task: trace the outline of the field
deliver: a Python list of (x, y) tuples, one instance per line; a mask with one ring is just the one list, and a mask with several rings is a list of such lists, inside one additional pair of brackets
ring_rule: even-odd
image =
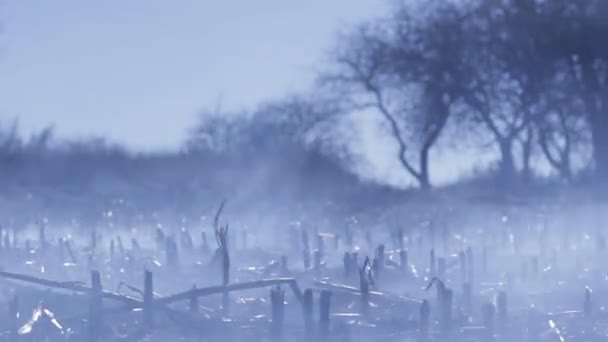
[(2, 231), (0, 286), (2, 307), (7, 309), (0, 322), (2, 340), (9, 341), (317, 341), (607, 341), (608, 317), (605, 310), (607, 274), (603, 263), (608, 255), (601, 204), (548, 199), (525, 202), (480, 200), (444, 201), (426, 198), (404, 204), (333, 220), (273, 221), (273, 226), (250, 227), (239, 223), (238, 214), (231, 214), (229, 201), (201, 220), (193, 218), (123, 217), (120, 212), (107, 212), (95, 229), (40, 220), (22, 229), (4, 227)]

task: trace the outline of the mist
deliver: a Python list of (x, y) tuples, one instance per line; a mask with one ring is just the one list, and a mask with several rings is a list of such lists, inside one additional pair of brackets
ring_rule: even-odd
[[(608, 276), (603, 263), (607, 255), (608, 163), (608, 52), (601, 42), (608, 32), (608, 8), (602, 1), (470, 0), (428, 0), (403, 2), (299, 5), (268, 1), (253, 5), (234, 2), (235, 11), (213, 2), (77, 4), (69, 1), (38, 5), (9, 1), (5, 5), (5, 55), (0, 55), (0, 111), (0, 341), (484, 341), (605, 341)], [(38, 19), (41, 27), (27, 26)]]

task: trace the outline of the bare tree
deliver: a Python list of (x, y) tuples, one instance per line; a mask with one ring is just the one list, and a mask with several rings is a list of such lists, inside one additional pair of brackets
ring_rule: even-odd
[(532, 177), (533, 173), (532, 166), (532, 157), (533, 159), (536, 144), (535, 143), (535, 138), (536, 134), (533, 125), (529, 124), (526, 129), (524, 134), (520, 135), (518, 140), (520, 144), (521, 148), (522, 171), (522, 175), (524, 182), (529, 182)]
[(570, 98), (580, 99), (584, 107), (582, 111), (586, 118), (591, 135), (591, 143), (593, 147), (593, 157), (597, 176), (608, 180), (608, 96), (608, 47), (603, 42), (608, 34), (608, 27), (605, 20), (608, 16), (608, 2), (600, 0), (578, 1), (557, 0), (548, 2), (543, 2), (539, 0), (525, 0), (535, 3), (543, 9), (542, 16), (540, 21), (545, 23), (543, 33), (545, 34), (537, 39), (537, 43), (544, 47), (546, 64), (564, 66), (568, 69), (575, 88), (568, 88)]
[(5, 160), (9, 160), (14, 158), (20, 153), (24, 143), (19, 133), (19, 125), (17, 120), (13, 120), (12, 125), (11, 123), (10, 127), (0, 129), (0, 158)]
[(468, 57), (464, 60), (470, 63), (473, 77), (464, 100), (473, 110), (478, 121), (484, 125), (496, 142), (500, 156), (499, 170), (503, 179), (512, 180), (517, 173), (513, 151), (514, 143), (520, 142), (522, 149), (522, 172), (527, 179), (531, 172), (530, 163), (533, 151), (534, 131), (532, 124), (534, 117), (540, 114), (538, 105), (547, 82), (553, 71), (550, 64), (546, 63), (544, 47), (538, 42), (544, 29), (538, 19), (540, 12), (534, 0), (490, 0), (480, 2), (476, 5), (473, 18), (470, 22), (470, 28)]
[(322, 149), (332, 144), (334, 129), (338, 125), (339, 115), (342, 110), (338, 102), (315, 93), (302, 93), (288, 96), (263, 103), (253, 113), (250, 121), (251, 141), (270, 147), (284, 147), (288, 145), (309, 150)]
[(245, 127), (250, 119), (250, 115), (245, 112), (232, 112), (217, 110), (211, 111), (205, 111), (200, 114), (200, 120), (190, 131), (185, 144), (186, 150), (190, 153), (210, 152), (214, 153), (231, 154), (242, 150), (242, 146), (246, 144), (245, 139), (246, 131)]
[(326, 82), (345, 89), (354, 108), (361, 109), (373, 108), (388, 125), (388, 132), (398, 147), (397, 157), (404, 170), (417, 181), (421, 188), (427, 189), (431, 187), (429, 164), (430, 152), (437, 142), (450, 116), (450, 108), (460, 95), (462, 78), (466, 74), (460, 62), (462, 48), (461, 41), (464, 34), (461, 24), (465, 16), (462, 9), (448, 1), (434, 0), (426, 3), (425, 16), (417, 16), (419, 8), (402, 6), (391, 19), (363, 24), (347, 37), (342, 39), (343, 45), (338, 48), (334, 59), (337, 69), (322, 78)]
[(584, 116), (584, 105), (579, 101), (569, 98), (566, 88), (562, 88), (562, 91), (551, 93), (552, 97), (547, 99), (544, 109), (544, 114), (535, 120), (535, 126), (538, 137), (538, 143), (545, 158), (551, 167), (564, 179), (568, 181), (572, 180), (574, 176), (574, 163), (575, 151), (579, 157), (589, 142), (589, 129)]
[(341, 109), (337, 102), (315, 93), (299, 93), (263, 102), (251, 110), (247, 111), (224, 111), (217, 107), (214, 111), (205, 111), (200, 115), (200, 119), (190, 131), (186, 146), (187, 150), (193, 152), (198, 150), (222, 152), (228, 154), (238, 151), (255, 153), (252, 148), (270, 149), (296, 145), (303, 148), (317, 143), (331, 135), (331, 130), (337, 123), (335, 122)]
[(475, 115), (475, 119), (485, 126), (493, 137), (498, 147), (500, 158), (499, 170), (502, 178), (506, 180), (512, 180), (516, 173), (515, 160), (513, 154), (513, 146), (518, 136), (525, 130), (529, 123), (529, 117), (524, 111), (520, 110), (521, 106), (518, 102), (518, 91), (509, 80), (501, 79), (501, 75), (496, 77), (489, 77), (480, 82), (477, 90), (466, 95), (466, 102), (474, 111)]
[[(592, 135), (592, 142), (594, 150), (594, 158), (597, 174), (603, 178), (608, 177), (608, 101), (606, 96), (608, 92), (608, 47), (601, 43), (608, 34), (608, 28), (605, 24), (605, 19), (608, 15), (608, 4), (604, 1), (590, 1), (578, 5), (576, 13), (569, 18), (572, 23), (566, 36), (566, 53), (569, 58), (572, 69), (576, 74), (584, 97), (585, 108)], [(577, 28), (572, 28), (576, 22), (582, 24)]]

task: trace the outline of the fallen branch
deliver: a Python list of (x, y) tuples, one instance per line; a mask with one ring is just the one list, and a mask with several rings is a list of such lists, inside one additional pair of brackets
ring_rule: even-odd
[[(71, 291), (79, 293), (89, 293), (93, 290), (81, 282), (64, 282), (54, 281), (37, 277), (30, 276), (1, 271), (0, 272), (0, 277), (7, 279), (21, 281), (28, 283), (59, 289)], [(118, 294), (106, 291), (102, 291), (100, 295), (104, 298), (115, 300), (131, 306), (141, 306), (142, 302), (132, 297)]]
[[(361, 295), (360, 289), (356, 287), (340, 284), (336, 284), (323, 281), (314, 281), (314, 285), (323, 288), (359, 296)], [(400, 302), (413, 304), (420, 305), (423, 301), (399, 295), (383, 292), (369, 290), (369, 296)]]
[(301, 301), (302, 297), (302, 293), (295, 279), (293, 278), (277, 278), (275, 279), (269, 279), (243, 283), (232, 284), (225, 286), (215, 286), (203, 288), (190, 289), (190, 290), (155, 300), (155, 303), (160, 304), (170, 304), (178, 301), (190, 299), (192, 296), (199, 297), (241, 290), (245, 290), (285, 284), (289, 286), (298, 300)]

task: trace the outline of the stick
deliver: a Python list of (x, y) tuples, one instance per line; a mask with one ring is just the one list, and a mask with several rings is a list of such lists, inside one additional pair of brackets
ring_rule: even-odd
[(99, 335), (101, 330), (102, 320), (101, 314), (103, 310), (103, 306), (102, 295), (101, 296), (102, 289), (100, 273), (97, 271), (91, 271), (91, 285), (90, 300), (89, 325), (89, 337), (91, 341), (95, 341), (99, 339)]
[(371, 275), (370, 277), (371, 270), (369, 270), (369, 259), (366, 259), (365, 263), (361, 269), (359, 269), (360, 283), (360, 291), (361, 297), (360, 306), (360, 313), (364, 319), (368, 320), (370, 313), (369, 296), (370, 288), (369, 290), (370, 285), (370, 281)]
[(450, 289), (444, 289), (443, 294), (441, 297), (441, 303), (442, 317), (441, 321), (442, 333), (446, 335), (450, 334), (452, 326), (452, 318), (453, 296), (453, 291)]
[[(189, 309), (190, 313), (196, 314), (198, 312), (199, 308), (199, 304), (198, 297), (194, 295), (191, 294), (191, 295), (189, 299)], [(192, 289), (196, 289), (196, 285), (194, 285)]]
[(9, 324), (11, 341), (17, 342), (19, 340), (19, 336), (18, 332), (19, 328), (18, 322), (17, 320), (19, 315), (18, 306), (18, 297), (15, 295), (10, 302), (8, 310)]
[(304, 229), (302, 232), (302, 242), (304, 246), (303, 251), (304, 272), (310, 269), (310, 247), (309, 243), (308, 234)]
[(271, 328), (271, 337), (275, 339), (280, 339), (282, 335), (283, 329), (284, 319), (285, 321), (284, 312), (284, 307), (285, 295), (284, 291), (278, 286), (275, 288), (271, 289), (270, 294), (272, 312), (271, 313), (272, 317)]
[(114, 240), (113, 238), (110, 242), (110, 261), (112, 261), (114, 260), (115, 250), (115, 245)]
[(66, 251), (67, 251), (70, 258), (70, 260), (73, 264), (77, 264), (77, 259), (73, 251), (70, 240), (64, 239), (64, 244)]
[(446, 262), (445, 258), (441, 257), (437, 259), (437, 277), (440, 279), (446, 279), (446, 271), (447, 267), (446, 266)]
[(321, 268), (322, 258), (322, 252), (319, 250), (315, 250), (313, 253), (313, 268), (315, 272), (319, 272)]
[(219, 221), (220, 217), (225, 205), (226, 201), (224, 198), (221, 203), (219, 208), (218, 209), (214, 218), (214, 227), (216, 231), (219, 230)]
[(322, 290), (320, 298), (320, 312), (319, 331), (321, 340), (327, 340), (329, 335), (330, 327), (330, 315), (331, 297), (332, 293), (327, 290)]
[[(72, 291), (79, 293), (88, 293), (92, 290), (78, 282), (61, 282), (44, 279), (31, 276), (23, 275), (0, 271), (0, 277), (8, 279), (21, 281), (39, 285), (54, 288)], [(141, 305), (141, 301), (131, 297), (126, 296), (105, 291), (101, 292), (102, 297), (118, 301), (128, 305), (137, 307)]]
[(303, 310), (304, 323), (305, 329), (305, 337), (309, 337), (313, 336), (314, 327), (313, 312), (314, 302), (313, 296), (313, 292), (310, 288), (304, 291), (302, 303), (303, 302), (302, 308)]
[(490, 337), (494, 335), (494, 325), (495, 307), (492, 303), (487, 303), (482, 306), (482, 313), (483, 325), (486, 329), (487, 331), (488, 337)]
[[(345, 285), (339, 284), (335, 284), (323, 281), (314, 281), (314, 285), (319, 287), (350, 294), (356, 296), (360, 296), (361, 294), (360, 289), (352, 286)], [(369, 293), (370, 297), (375, 297), (398, 302), (420, 305), (422, 301), (399, 295), (383, 292), (370, 290)]]
[(347, 252), (345, 252), (343, 258), (344, 276), (346, 280), (349, 280), (351, 277), (355, 268), (353, 264), (353, 261), (351, 253)]
[(466, 262), (468, 267), (467, 269), (468, 273), (467, 276), (469, 284), (472, 286), (474, 285), (474, 275), (475, 267), (474, 260), (473, 251), (471, 247), (468, 247), (466, 251)]
[(469, 314), (471, 313), (472, 299), (472, 288), (470, 283), (467, 282), (463, 284), (463, 308), (465, 312), (465, 313)]
[(232, 284), (225, 286), (214, 286), (210, 287), (193, 289), (166, 297), (161, 298), (155, 301), (158, 304), (170, 304), (179, 301), (188, 299), (193, 296), (200, 297), (227, 292), (252, 289), (285, 284), (289, 286), (296, 297), (300, 302), (302, 299), (302, 294), (295, 279), (291, 278), (278, 278), (276, 279), (269, 279), (243, 283)]
[(436, 267), (435, 256), (435, 252), (433, 248), (432, 247), (430, 251), (429, 270), (429, 274), (431, 278), (432, 278), (436, 276)]
[(408, 254), (407, 250), (401, 250), (399, 254), (400, 258), (400, 266), (401, 268), (405, 273), (409, 273), (408, 258)]
[(420, 306), (419, 330), (419, 341), (424, 342), (429, 340), (430, 316), (430, 305), (429, 301), (425, 299)]
[(143, 315), (144, 325), (147, 327), (152, 327), (154, 324), (153, 301), (154, 301), (153, 284), (153, 275), (151, 271), (146, 270), (144, 276), (144, 294)]
[(465, 283), (467, 280), (467, 269), (468, 265), (467, 264), (466, 255), (464, 251), (462, 251), (458, 253), (460, 267), (461, 275), (461, 279), (462, 283)]
[(585, 317), (590, 317), (592, 314), (592, 305), (591, 294), (592, 294), (591, 290), (587, 287), (585, 290), (585, 294), (584, 301), (583, 310)]
[(500, 291), (497, 296), (497, 301), (498, 325), (499, 333), (505, 334), (506, 328), (508, 317), (507, 295), (505, 291)]

